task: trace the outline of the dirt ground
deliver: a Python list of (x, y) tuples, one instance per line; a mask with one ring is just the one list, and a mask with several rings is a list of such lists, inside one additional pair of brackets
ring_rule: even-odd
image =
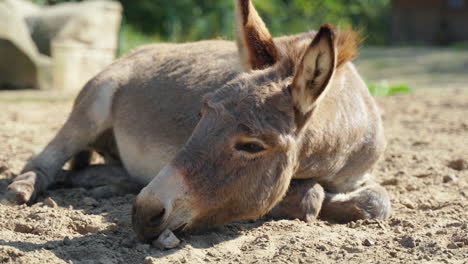
[[(7, 207), (0, 204), (0, 263), (177, 263), (468, 263), (468, 83), (453, 78), (453, 83), (430, 89), (421, 84), (413, 93), (377, 98), (383, 111), (388, 147), (384, 156), (374, 169), (373, 174), (390, 192), (393, 209), (392, 217), (387, 221), (359, 221), (343, 225), (333, 224), (320, 220), (310, 224), (294, 220), (271, 221), (267, 219), (229, 224), (206, 233), (182, 237), (182, 244), (175, 249), (164, 251), (136, 242), (130, 223), (130, 212), (133, 195), (104, 199), (92, 199), (86, 189), (59, 189), (48, 191), (32, 206)], [(73, 95), (50, 92), (18, 91), (0, 91), (0, 193), (4, 192), (8, 184), (32, 155), (41, 149), (60, 127), (70, 109)], [(362, 68), (372, 67), (373, 63), (363, 58)]]

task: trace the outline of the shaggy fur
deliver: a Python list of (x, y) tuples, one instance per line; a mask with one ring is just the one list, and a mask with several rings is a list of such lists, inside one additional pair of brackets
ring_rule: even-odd
[(53, 139), (39, 155), (27, 163), (23, 171), (11, 184), (1, 202), (13, 204), (32, 202), (38, 194), (56, 182), (64, 164), (75, 156), (86, 163), (86, 150), (93, 149), (106, 157), (106, 165), (83, 167), (83, 162), (77, 162), (89, 187), (98, 187), (99, 191), (118, 193), (125, 188), (111, 188), (114, 181), (97, 180), (104, 176), (118, 175), (144, 187), (135, 200), (132, 216), (134, 229), (142, 240), (151, 240), (165, 229), (191, 229), (243, 219), (255, 219), (272, 210), (283, 217), (297, 217), (310, 222), (320, 211), (331, 220), (346, 221), (362, 218), (386, 218), (391, 210), (386, 190), (374, 182), (368, 172), (384, 150), (385, 144), (380, 116), (376, 104), (350, 60), (355, 56), (359, 37), (352, 31), (337, 32), (329, 25), (322, 26), (319, 31), (272, 39), (250, 1), (237, 1), (237, 47), (233, 42), (216, 40), (179, 44), (156, 44), (141, 47), (122, 57), (86, 84), (78, 96), (68, 120)]

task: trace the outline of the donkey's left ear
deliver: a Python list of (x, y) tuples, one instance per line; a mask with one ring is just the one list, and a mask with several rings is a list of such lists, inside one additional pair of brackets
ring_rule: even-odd
[(263, 21), (258, 14), (251, 1), (252, 0), (237, 0), (236, 11), (236, 40), (239, 52), (240, 60), (243, 70), (247, 71), (252, 70), (263, 69), (276, 63), (279, 59), (279, 53), (269, 32)]
[[(296, 68), (296, 72), (291, 86), (291, 90), (293, 101), (297, 114), (303, 117), (307, 117), (316, 105), (320, 97), (326, 90), (329, 85), (336, 68), (337, 59), (335, 39), (335, 34), (331, 25), (325, 24), (320, 29), (305, 52), (301, 62)], [(299, 118), (300, 121), (305, 118)]]

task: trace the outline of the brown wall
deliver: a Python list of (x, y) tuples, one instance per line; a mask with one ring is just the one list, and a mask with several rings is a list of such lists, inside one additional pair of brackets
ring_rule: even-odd
[(468, 41), (468, 0), (464, 0), (464, 6), (461, 8), (450, 8), (448, 0), (393, 0), (392, 3), (391, 39), (393, 44), (420, 44), (443, 45), (449, 44), (455, 42)]

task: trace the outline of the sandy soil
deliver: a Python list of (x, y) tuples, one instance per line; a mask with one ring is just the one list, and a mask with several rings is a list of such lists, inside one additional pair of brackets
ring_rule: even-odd
[[(385, 185), (392, 197), (393, 213), (388, 221), (360, 221), (342, 225), (332, 224), (321, 220), (308, 224), (298, 221), (283, 220), (279, 221), (261, 220), (229, 224), (206, 233), (182, 237), (182, 243), (178, 248), (164, 251), (136, 242), (130, 226), (130, 208), (134, 196), (130, 195), (108, 199), (91, 199), (86, 189), (59, 189), (47, 191), (33, 206), (7, 207), (0, 204), (0, 263), (225, 263), (452, 263), (468, 263), (468, 167), (468, 87), (460, 85), (460, 89), (422, 89), (410, 94), (391, 96), (377, 99), (384, 112), (384, 124), (389, 145), (386, 153), (373, 172), (379, 182)], [(4, 192), (7, 185), (20, 170), (24, 163), (50, 139), (61, 125), (70, 109), (73, 96), (48, 92), (1, 91), (0, 96), (0, 193)]]
[(465, 50), (457, 50), (446, 48), (439, 48), (421, 47), (417, 48), (409, 47), (400, 47), (384, 48), (368, 47), (362, 49), (356, 63), (366, 80), (374, 82), (387, 81), (391, 84), (406, 84), (413, 88), (441, 88), (466, 86), (468, 83), (468, 52)]

